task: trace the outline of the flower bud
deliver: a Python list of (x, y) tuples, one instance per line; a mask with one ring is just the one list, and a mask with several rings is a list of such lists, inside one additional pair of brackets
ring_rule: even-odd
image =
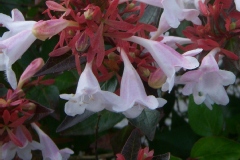
[(136, 54), (133, 52), (129, 52), (129, 54), (132, 58), (136, 58)]
[(32, 76), (42, 68), (44, 64), (44, 62), (42, 58), (38, 58), (36, 59), (29, 64), (29, 65), (25, 70), (21, 76), (18, 84), (18, 88), (21, 88), (25, 82), (29, 80)]
[(35, 111), (36, 107), (36, 105), (34, 103), (30, 102), (26, 104), (23, 106), (23, 108), (24, 110), (29, 111)]
[(129, 3), (128, 8), (128, 10), (130, 10), (134, 8), (135, 6), (135, 4), (133, 3)]
[(90, 46), (89, 38), (85, 32), (81, 33), (81, 34), (79, 38), (75, 43), (75, 47), (77, 51), (82, 52), (84, 52), (87, 48), (88, 50), (89, 44)]
[(90, 9), (86, 9), (88, 10), (84, 12), (84, 16), (86, 20), (92, 20), (94, 12), (95, 11), (91, 8), (88, 8)]
[(149, 69), (148, 69), (144, 67), (139, 67), (138, 70), (140, 72), (141, 76), (146, 77), (146, 78), (150, 76), (151, 73), (150, 73)]
[(32, 32), (36, 38), (37, 38), (43, 41), (47, 39), (47, 38), (51, 38), (53, 36), (57, 34), (67, 27), (71, 27), (69, 26), (75, 27), (73, 26), (77, 27), (79, 26), (77, 22), (67, 20), (63, 19), (51, 19), (53, 20), (42, 21), (42, 20), (37, 22), (33, 27)]
[(159, 67), (155, 72), (151, 73), (149, 78), (148, 81), (149, 86), (156, 89), (160, 88), (166, 81), (167, 77), (164, 73)]
[(109, 60), (111, 60), (116, 61), (120, 59), (119, 55), (115, 54), (117, 53), (112, 52), (107, 55)]

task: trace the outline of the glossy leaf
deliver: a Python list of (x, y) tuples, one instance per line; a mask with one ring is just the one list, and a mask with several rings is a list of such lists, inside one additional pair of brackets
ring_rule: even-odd
[(193, 97), (190, 97), (189, 101), (188, 112), (189, 123), (192, 129), (198, 134), (202, 136), (207, 136), (220, 135), (223, 129), (224, 120), (222, 110), (220, 106), (216, 105), (216, 104), (212, 106), (214, 108), (211, 110), (204, 105), (205, 104), (198, 105), (197, 106), (193, 100)]
[(105, 82), (101, 85), (101, 89), (105, 91), (114, 92), (116, 91), (116, 88), (118, 84), (117, 78), (115, 76), (113, 77), (109, 80)]
[(40, 86), (36, 86), (30, 90), (26, 93), (27, 98), (35, 101), (42, 105), (52, 109), (56, 107), (58, 107), (57, 106), (59, 99), (59, 92), (57, 87), (53, 85), (49, 86), (45, 86), (39, 85)]
[(77, 86), (77, 82), (78, 82), (79, 75), (77, 75), (78, 77), (75, 76), (73, 72), (69, 71), (66, 71), (59, 75), (54, 79), (55, 81), (54, 86), (55, 84), (58, 88), (60, 93), (65, 93), (62, 91), (64, 91), (69, 88), (75, 86)]
[(184, 118), (176, 114), (172, 114), (175, 116), (179, 116), (177, 117), (172, 117), (171, 120), (174, 121), (181, 121), (181, 123), (178, 123), (178, 126), (174, 125), (172, 125), (170, 129), (166, 126), (162, 127), (159, 129), (157, 129), (156, 134), (154, 140), (149, 142), (149, 147), (154, 150), (154, 155), (156, 155), (164, 153), (169, 152), (174, 155), (180, 157), (184, 159), (187, 159), (194, 143), (199, 139), (199, 136), (194, 133), (187, 122), (183, 120), (179, 120)]
[(205, 137), (196, 142), (192, 149), (191, 154), (191, 158), (194, 158), (200, 160), (236, 160), (240, 158), (240, 143), (224, 138), (220, 137)]

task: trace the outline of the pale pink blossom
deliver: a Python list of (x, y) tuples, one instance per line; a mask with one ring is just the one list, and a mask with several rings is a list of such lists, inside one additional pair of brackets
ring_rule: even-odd
[(33, 27), (32, 32), (37, 38), (43, 41), (44, 41), (48, 38), (50, 38), (55, 35), (57, 34), (67, 27), (77, 27), (79, 26), (77, 22), (72, 21), (64, 19), (60, 18), (62, 19), (53, 19), (45, 21), (41, 20), (36, 23)]
[(19, 158), (26, 160), (31, 160), (32, 158), (31, 150), (37, 150), (41, 149), (41, 144), (35, 141), (31, 141), (31, 142), (27, 139), (22, 130), (20, 127), (17, 127), (16, 132), (16, 136), (20, 141), (23, 145), (23, 147), (20, 147), (16, 145), (11, 141), (8, 142), (4, 144), (3, 145), (1, 149), (2, 153), (2, 157), (0, 157), (1, 159), (6, 160), (12, 160), (15, 156), (17, 154)]
[(163, 36), (159, 36), (164, 38), (161, 40), (161, 43), (163, 43), (169, 46), (174, 49), (178, 48), (179, 47), (175, 44), (182, 45), (189, 44), (193, 42), (188, 38), (179, 37), (173, 36), (169, 36), (165, 35)]
[(6, 71), (6, 73), (7, 79), (13, 89), (17, 88), (17, 82), (15, 74), (11, 67), (13, 63), (17, 61), (36, 39), (37, 38), (33, 35), (31, 30), (33, 26), (36, 22), (34, 21), (25, 21), (25, 20), (22, 14), (19, 10), (15, 9), (13, 10), (12, 11), (12, 18), (4, 14), (0, 14), (0, 24), (9, 29), (9, 31), (5, 32), (1, 38), (0, 39), (0, 71)]
[(106, 91), (102, 91), (98, 82), (95, 76), (92, 71), (92, 65), (91, 63), (87, 63), (84, 70), (80, 76), (76, 92), (76, 94), (61, 94), (60, 96), (62, 99), (69, 100), (65, 105), (65, 113), (68, 115), (73, 116), (84, 113), (85, 109), (90, 111), (97, 112), (102, 111), (100, 110), (106, 109), (112, 111), (118, 112), (126, 110), (123, 101), (120, 97), (113, 93)]
[(70, 156), (70, 155), (74, 153), (71, 149), (67, 148), (66, 148), (59, 150), (55, 143), (53, 142), (51, 138), (40, 129), (35, 123), (31, 123), (31, 125), (35, 130), (38, 134), (40, 140), (42, 155), (44, 160), (67, 160)]
[(140, 115), (143, 109), (146, 108), (152, 109), (152, 110), (163, 106), (167, 101), (161, 98), (157, 98), (152, 95), (148, 96), (147, 96), (142, 82), (138, 74), (132, 65), (123, 49), (119, 49), (122, 58), (124, 63), (124, 69), (122, 78), (121, 82), (120, 95), (120, 97), (126, 102), (127, 110), (122, 113), (128, 118), (135, 118)]
[(206, 55), (202, 61), (201, 65), (198, 70), (190, 71), (186, 72), (185, 74), (181, 76), (177, 83), (184, 84), (185, 84), (184, 88), (183, 88), (182, 92), (184, 95), (188, 95), (193, 94), (194, 100), (196, 104), (200, 104), (204, 102), (210, 109), (212, 107), (210, 106), (214, 103), (222, 105), (225, 105), (229, 103), (229, 99), (227, 94), (226, 91), (223, 86), (226, 86), (234, 83), (236, 78), (234, 74), (231, 72), (223, 70), (220, 70), (216, 61), (214, 57), (220, 50), (219, 48), (215, 48), (207, 55)]
[(38, 58), (34, 60), (33, 60), (24, 71), (21, 76), (19, 80), (18, 87), (20, 89), (24, 83), (30, 79), (33, 75), (43, 67), (44, 63), (43, 59), (42, 58)]
[(192, 57), (192, 55), (196, 55), (202, 51), (202, 49), (198, 49), (192, 50), (181, 55), (181, 54), (177, 52), (172, 48), (160, 42), (142, 38), (140, 37), (133, 36), (131, 37), (124, 40), (126, 40), (134, 42), (141, 45), (142, 46), (150, 53), (158, 65), (167, 77), (166, 82), (162, 85), (162, 89), (163, 91), (167, 91), (168, 90), (170, 92), (174, 85), (175, 73), (176, 72), (181, 68), (188, 69), (193, 69), (198, 67), (199, 66), (199, 62), (196, 58)]
[(240, 0), (234, 0), (236, 8), (236, 10), (240, 12)]
[[(153, 36), (152, 39), (156, 39), (157, 37), (165, 32), (171, 28), (177, 28), (182, 20), (187, 20), (197, 25), (201, 25), (201, 21), (198, 16), (199, 16), (200, 12), (194, 5), (195, 4), (194, 1), (174, 0), (161, 0), (162, 8), (164, 9), (162, 14), (160, 18), (158, 29), (156, 33), (157, 34)], [(188, 7), (192, 6), (191, 7), (191, 8)]]

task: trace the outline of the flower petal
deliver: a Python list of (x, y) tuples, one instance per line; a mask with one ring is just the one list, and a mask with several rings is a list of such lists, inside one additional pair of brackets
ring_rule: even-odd
[(40, 141), (41, 145), (43, 146), (42, 149), (42, 154), (44, 159), (59, 160), (63, 159), (62, 158), (62, 157), (58, 148), (55, 143), (51, 140), (51, 138), (42, 131), (35, 123), (31, 123), (31, 125), (35, 130), (38, 134)]
[(66, 102), (64, 111), (65, 111), (66, 114), (70, 116), (74, 116), (78, 114), (81, 115), (83, 113), (84, 113), (85, 110), (87, 105), (80, 105), (76, 102), (78, 101), (74, 102), (70, 100), (71, 101)]

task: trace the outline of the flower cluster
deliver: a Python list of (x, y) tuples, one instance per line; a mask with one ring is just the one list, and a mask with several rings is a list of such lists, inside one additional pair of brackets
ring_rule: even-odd
[[(59, 150), (52, 140), (36, 125), (36, 121), (48, 114), (52, 113), (52, 110), (45, 108), (36, 102), (26, 98), (24, 91), (22, 87), (27, 84), (29, 80), (44, 64), (43, 59), (39, 58), (31, 62), (31, 63), (25, 70), (21, 76), (18, 84), (16, 89), (9, 89), (4, 97), (0, 97), (0, 115), (1, 113), (0, 122), (0, 133), (1, 137), (0, 139), (2, 143), (1, 150), (1, 159), (7, 160), (11, 160), (17, 155), (19, 158), (28, 160), (32, 159), (31, 150), (41, 150), (44, 159), (46, 158), (55, 159), (57, 156), (57, 159), (67, 159), (74, 152), (67, 148), (62, 150)], [(40, 143), (33, 140), (32, 135), (29, 129), (30, 123), (39, 135)]]

